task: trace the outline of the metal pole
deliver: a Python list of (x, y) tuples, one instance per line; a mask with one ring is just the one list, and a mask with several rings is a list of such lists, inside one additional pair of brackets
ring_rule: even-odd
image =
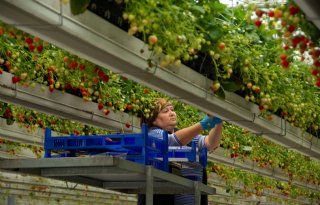
[(194, 185), (195, 199), (194, 197), (195, 201), (195, 205), (200, 205), (201, 203), (201, 194), (199, 188), (199, 183), (198, 181), (194, 181)]
[(15, 196), (13, 195), (9, 195), (8, 198), (8, 205), (16, 205), (16, 203)]
[(153, 166), (149, 165), (147, 166), (146, 167), (146, 202), (145, 200), (146, 204), (147, 205), (153, 205), (153, 178), (152, 167)]

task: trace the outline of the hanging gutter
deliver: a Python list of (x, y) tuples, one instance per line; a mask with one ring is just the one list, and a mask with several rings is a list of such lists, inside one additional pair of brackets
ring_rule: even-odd
[[(132, 115), (120, 111), (114, 112), (111, 110), (107, 116), (99, 109), (97, 103), (91, 102), (86, 102), (81, 98), (68, 93), (64, 93), (58, 90), (51, 93), (46, 85), (44, 90), (42, 89), (43, 85), (37, 84), (34, 88), (21, 86), (17, 84), (13, 84), (11, 81), (13, 75), (4, 71), (0, 78), (0, 99), (5, 102), (12, 103), (31, 109), (41, 112), (51, 114), (56, 116), (90, 125), (115, 132), (140, 132), (140, 119)], [(129, 129), (123, 125), (129, 121), (131, 125)]]
[(300, 132), (288, 132), (291, 125), (281, 126), (281, 122), (277, 124), (273, 124), (259, 117), (259, 111), (256, 105), (246, 103), (247, 107), (242, 107), (238, 105), (244, 100), (239, 97), (238, 98), (233, 94), (227, 92), (227, 99), (223, 100), (217, 97), (212, 95), (208, 89), (212, 81), (184, 66), (180, 68), (164, 69), (159, 67), (147, 70), (147, 60), (150, 55), (146, 48), (143, 54), (139, 53), (141, 49), (146, 47), (142, 41), (130, 36), (125, 32), (101, 18), (88, 11), (81, 15), (75, 16), (71, 15), (69, 5), (65, 5), (59, 4), (59, 0), (30, 1), (22, 0), (8, 1), (10, 0), (2, 0), (0, 3), (0, 18), (7, 23), (39, 37), (59, 47), (101, 66), (112, 70), (130, 78), (139, 83), (144, 84), (152, 88), (160, 91), (196, 107), (205, 112), (213, 114), (220, 117), (224, 120), (245, 128), (257, 134), (260, 134), (286, 147), (294, 149), (313, 158), (320, 159), (320, 147), (300, 136)]
[[(226, 157), (226, 151), (222, 148), (220, 148), (213, 152), (215, 153), (208, 154), (208, 161), (221, 163), (228, 166), (237, 168), (243, 170), (245, 170), (252, 173), (270, 178), (276, 180), (287, 182), (289, 182), (289, 180), (288, 176), (284, 175), (284, 171), (282, 169), (278, 168), (273, 168), (270, 166), (262, 168), (257, 165), (259, 164), (251, 160), (244, 160), (236, 158)], [(310, 189), (314, 191), (319, 191), (319, 186), (314, 185), (306, 183), (301, 181), (293, 180), (292, 184), (298, 187)]]
[(314, 24), (320, 31), (320, 8), (319, 1), (317, 0), (294, 0), (294, 1), (301, 9), (305, 15), (307, 20), (308, 20), (314, 23)]

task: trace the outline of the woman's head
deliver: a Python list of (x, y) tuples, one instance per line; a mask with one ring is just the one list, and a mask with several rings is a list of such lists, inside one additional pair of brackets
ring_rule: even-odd
[(170, 102), (163, 98), (159, 98), (156, 102), (152, 111), (151, 112), (150, 116), (146, 121), (149, 127), (156, 126), (166, 130), (170, 132), (173, 131), (176, 126), (177, 123), (176, 118), (176, 114), (174, 110), (174, 108)]

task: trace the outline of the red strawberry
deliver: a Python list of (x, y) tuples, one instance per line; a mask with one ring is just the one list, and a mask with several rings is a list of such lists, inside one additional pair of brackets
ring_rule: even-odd
[(74, 61), (72, 62), (67, 66), (71, 69), (76, 69), (74, 68), (78, 67), (78, 62)]
[(288, 27), (288, 31), (291, 33), (295, 31), (295, 26), (293, 25), (289, 25)]
[(101, 103), (98, 104), (98, 109), (101, 110), (104, 108), (104, 105)]
[(49, 91), (52, 92), (54, 91), (54, 85), (50, 85), (49, 87)]
[(9, 71), (10, 70), (11, 70), (12, 65), (11, 62), (7, 61), (6, 60), (5, 65)]
[(318, 60), (313, 62), (315, 63), (313, 64), (317, 67), (320, 67), (320, 61)]
[(108, 82), (109, 80), (109, 76), (105, 74), (101, 76), (100, 75), (101, 80), (105, 82)]
[(279, 54), (281, 55), (279, 56), (281, 60), (286, 60), (287, 59), (287, 55), (285, 53), (281, 53), (283, 54)]
[(3, 70), (1, 68), (0, 71), (0, 75), (3, 74)]
[(38, 45), (40, 46), (36, 46), (38, 47), (36, 48), (38, 52), (42, 52), (43, 50), (43, 46), (42, 45)]
[(28, 47), (29, 51), (34, 51), (35, 47), (35, 45), (31, 44), (30, 43)]
[(126, 107), (129, 111), (132, 110), (132, 105), (127, 105)]
[[(52, 67), (49, 67), (47, 68), (48, 72), (54, 72), (56, 70)], [(48, 76), (48, 78), (49, 78), (49, 77)], [(51, 78), (51, 77), (50, 76), (50, 78)]]
[(32, 44), (33, 43), (33, 39), (29, 37), (24, 41), (28, 44)]
[(285, 112), (284, 110), (282, 113), (283, 118), (286, 118), (287, 114), (286, 110)]
[(294, 15), (298, 13), (299, 12), (299, 8), (293, 5), (290, 5), (289, 7), (289, 11), (291, 15)]
[(319, 72), (317, 69), (312, 69), (311, 73), (313, 76), (317, 76)]
[(14, 84), (20, 81), (21, 80), (19, 76), (13, 76), (12, 79), (12, 83)]
[(125, 125), (127, 128), (131, 128), (129, 127), (131, 126), (129, 122), (126, 122)]
[(105, 115), (108, 115), (110, 112), (110, 110), (106, 109), (103, 110), (103, 111)]
[(85, 66), (86, 68), (85, 64), (80, 64), (79, 68), (81, 71), (85, 70)]
[(320, 87), (320, 79), (319, 77), (316, 83), (316, 86), (319, 87)]
[(286, 60), (281, 60), (281, 64), (284, 68), (288, 68), (289, 66), (289, 62)]
[(6, 51), (6, 55), (9, 57), (12, 56), (12, 52), (10, 51)]
[(148, 89), (144, 89), (143, 93), (146, 94), (148, 94), (150, 91)]
[(256, 20), (255, 21), (256, 28), (257, 26), (259, 29), (260, 25), (261, 27), (262, 21), (258, 19)]
[(275, 15), (273, 10), (270, 10), (268, 13), (269, 18), (270, 17), (274, 17), (274, 15)]

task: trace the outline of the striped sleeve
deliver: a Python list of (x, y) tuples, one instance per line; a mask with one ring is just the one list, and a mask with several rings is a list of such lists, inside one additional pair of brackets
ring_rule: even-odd
[(196, 136), (193, 140), (194, 141), (197, 143), (197, 146), (200, 151), (202, 149), (207, 147), (205, 145), (205, 140), (206, 136), (202, 135), (200, 135)]
[[(168, 145), (171, 146), (182, 146), (181, 142), (179, 140), (175, 134), (174, 133), (172, 134), (168, 134)], [(164, 130), (159, 128), (152, 128), (149, 132), (149, 136), (155, 137), (159, 139), (163, 139), (163, 136)]]

